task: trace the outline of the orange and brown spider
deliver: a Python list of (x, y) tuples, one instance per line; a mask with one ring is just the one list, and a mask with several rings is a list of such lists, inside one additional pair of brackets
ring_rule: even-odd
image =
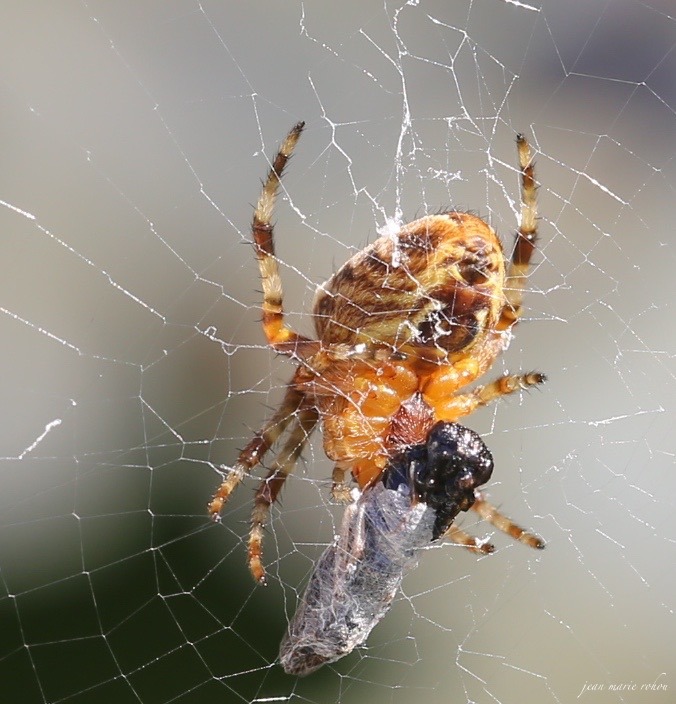
[[(289, 132), (274, 160), (255, 209), (252, 230), (263, 290), (262, 323), (269, 346), (299, 363), (279, 408), (244, 448), (208, 506), (215, 520), (232, 492), (289, 427), (285, 443), (255, 495), (247, 561), (255, 581), (266, 582), (262, 559), (262, 538), (269, 511), (318, 422), (322, 425), (325, 454), (334, 462), (332, 496), (337, 501), (349, 501), (348, 474), (364, 490), (381, 476), (391, 457), (406, 448), (423, 442), (437, 421), (453, 422), (502, 396), (546, 381), (540, 372), (504, 376), (485, 385), (465, 388), (484, 374), (509, 344), (512, 329), (521, 317), (523, 292), (537, 234), (536, 188), (529, 144), (521, 134), (517, 136), (521, 183), (521, 219), (511, 260), (507, 268), (500, 240), (488, 224), (473, 214), (453, 211), (420, 218), (377, 240), (350, 258), (316, 293), (313, 309), (317, 340), (299, 335), (285, 325), (282, 301), (282, 284), (274, 251), (272, 215), (281, 176), (304, 128), (302, 121)], [(478, 493), (472, 509), (497, 528), (532, 547), (542, 548), (543, 542), (502, 515)], [(476, 552), (487, 553), (493, 548), (451, 525), (445, 537)]]

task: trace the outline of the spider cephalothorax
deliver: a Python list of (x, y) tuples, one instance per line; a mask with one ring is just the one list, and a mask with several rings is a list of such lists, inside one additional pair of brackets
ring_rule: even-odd
[[(281, 175), (302, 131), (302, 122), (289, 132), (272, 165), (254, 213), (252, 232), (263, 285), (263, 327), (270, 347), (295, 359), (298, 366), (279, 409), (242, 451), (209, 505), (209, 512), (216, 517), (232, 491), (261, 460), (288, 427), (287, 439), (256, 494), (249, 545), (249, 564), (255, 580), (264, 581), (261, 551), (263, 529), (269, 510), (317, 423), (322, 427), (326, 455), (334, 462), (332, 496), (337, 500), (349, 500), (349, 477), (366, 489), (378, 479), (392, 458), (414, 445), (424, 444), (437, 422), (451, 423), (502, 396), (545, 381), (538, 372), (504, 376), (483, 386), (465, 388), (484, 374), (509, 342), (512, 327), (518, 322), (527, 272), (536, 239), (536, 193), (530, 149), (524, 137), (517, 137), (522, 187), (521, 222), (511, 259), (506, 267), (501, 242), (491, 227), (476, 215), (454, 211), (422, 217), (377, 240), (353, 256), (317, 291), (313, 310), (317, 339), (302, 337), (284, 325), (282, 286), (274, 251), (272, 213)], [(482, 498), (477, 489), (473, 509), (496, 526), (534, 547), (543, 547), (540, 539), (516, 526)], [(447, 537), (476, 551), (488, 552), (491, 548), (450, 525)]]

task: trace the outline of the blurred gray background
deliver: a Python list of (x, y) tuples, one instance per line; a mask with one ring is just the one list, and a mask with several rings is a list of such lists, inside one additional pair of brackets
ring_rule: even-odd
[[(0, 431), (0, 677), (4, 702), (97, 702), (407, 702), (666, 702), (674, 699), (675, 490), (674, 457), (676, 22), (672, 3), (631, 1), (504, 2), (193, 2), (6, 2), (0, 12), (0, 193), (2, 408)], [(341, 512), (328, 504), (330, 467), (317, 437), (285, 491), (264, 546), (272, 584), (254, 588), (243, 561), (254, 480), (239, 490), (219, 526), (208, 523), (204, 509), (219, 475), (280, 396), (293, 365), (266, 350), (259, 322), (260, 286), (247, 231), (261, 179), (280, 140), (299, 118), (308, 122), (275, 216), (290, 324), (310, 335), (313, 290), (399, 211), (405, 219), (450, 206), (479, 212), (509, 241), (519, 212), (514, 132), (526, 132), (537, 152), (542, 243), (529, 285), (526, 319), (494, 372), (540, 369), (551, 378), (545, 387), (473, 415), (466, 423), (483, 434), (497, 461), (490, 495), (508, 514), (544, 536), (548, 550), (535, 554), (467, 516), (464, 528), (493, 538), (498, 552), (483, 560), (450, 545), (426, 551), (398, 601), (363, 649), (303, 681), (286, 676), (274, 662), (279, 641), (313, 561), (335, 532)]]

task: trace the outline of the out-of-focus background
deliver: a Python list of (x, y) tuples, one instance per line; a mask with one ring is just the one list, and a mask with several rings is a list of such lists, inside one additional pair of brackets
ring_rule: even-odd
[[(674, 701), (675, 482), (674, 471), (676, 14), (667, 0), (336, 2), (88, 2), (6, 4), (0, 21), (0, 308), (2, 416), (0, 427), (0, 685), (3, 701), (31, 704), (252, 702), (256, 701), (522, 703)], [(483, 434), (497, 461), (490, 496), (509, 514), (547, 539), (544, 553), (517, 546), (468, 515), (464, 528), (494, 541), (498, 552), (481, 561), (453, 545), (431, 549), (404, 583), (404, 593), (362, 650), (302, 681), (285, 675), (275, 663), (278, 644), (314, 560), (335, 532), (341, 511), (328, 503), (330, 468), (317, 437), (274, 514), (265, 545), (271, 585), (256, 589), (243, 564), (254, 479), (243, 485), (217, 526), (207, 520), (204, 509), (220, 473), (279, 398), (293, 365), (266, 350), (259, 322), (260, 286), (247, 231), (261, 179), (282, 136), (300, 118), (307, 122), (276, 213), (276, 233), (290, 323), (310, 335), (313, 288), (400, 212), (404, 219), (451, 206), (479, 212), (510, 242), (519, 208), (514, 133), (525, 132), (537, 153), (541, 240), (528, 290), (526, 319), (494, 372), (539, 369), (549, 374), (548, 385), (476, 414), (466, 423)]]

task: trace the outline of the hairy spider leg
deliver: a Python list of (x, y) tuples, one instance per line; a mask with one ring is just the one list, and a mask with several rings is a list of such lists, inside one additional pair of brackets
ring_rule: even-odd
[(262, 325), (269, 345), (279, 353), (303, 357), (307, 357), (319, 350), (319, 343), (296, 333), (285, 325), (283, 307), (283, 287), (274, 248), (274, 227), (271, 220), (283, 171), (293, 152), (304, 127), (304, 122), (299, 122), (290, 131), (280, 147), (265, 181), (254, 212), (252, 230), (256, 255), (259, 266), (263, 290)]
[(267, 476), (262, 480), (255, 495), (248, 546), (248, 564), (252, 575), (255, 581), (261, 584), (266, 584), (265, 571), (262, 561), (262, 543), (265, 526), (269, 516), (270, 507), (276, 500), (288, 476), (292, 471), (318, 421), (319, 414), (315, 407), (301, 407), (285, 443)]
[(495, 549), (492, 544), (482, 541), (460, 529), (453, 523), (442, 537), (442, 539), (447, 540), (464, 547), (478, 555), (483, 555), (492, 553)]
[(499, 530), (505, 533), (515, 540), (523, 543), (532, 548), (539, 549), (544, 549), (545, 545), (544, 541), (538, 536), (522, 528), (512, 520), (505, 516), (494, 506), (483, 498), (482, 492), (476, 492), (476, 499), (472, 509), (476, 512), (485, 520)]
[[(471, 509), (479, 514), (481, 518), (508, 535), (513, 539), (523, 543), (532, 548), (539, 549), (545, 549), (545, 543), (539, 536), (526, 530), (504, 515), (493, 505), (484, 499), (482, 492), (477, 492), (475, 502)], [(495, 549), (493, 545), (485, 540), (481, 540), (467, 533), (456, 526), (452, 525), (441, 538), (462, 546), (479, 555), (492, 553)]]
[(444, 374), (440, 374), (430, 380), (423, 390), (424, 398), (435, 408), (438, 419), (443, 420), (456, 421), (461, 417), (470, 414), (480, 407), (486, 406), (504, 396), (546, 382), (546, 376), (539, 372), (529, 372), (522, 374), (504, 375), (485, 385), (479, 386), (467, 393), (456, 394), (447, 398), (447, 382)]
[(514, 247), (505, 282), (505, 296), (507, 303), (503, 309), (497, 329), (501, 331), (511, 328), (518, 322), (522, 314), (523, 297), (532, 256), (535, 249), (537, 237), (537, 187), (534, 176), (534, 166), (530, 146), (524, 135), (518, 134), (516, 140), (521, 176), (521, 206), (520, 225), (516, 233)]
[[(317, 410), (302, 406), (306, 394), (296, 388), (294, 377), (287, 389), (282, 403), (271, 419), (257, 432), (240, 454), (230, 473), (217, 490), (208, 506), (209, 514), (216, 519), (229, 497), (246, 475), (256, 467), (289, 425), (292, 419), (297, 416), (279, 458), (256, 494), (249, 540), (248, 561), (252, 574), (257, 581), (264, 582), (264, 573), (261, 562), (261, 545), (265, 521), (269, 512), (269, 505), (273, 502), (301, 452), (318, 419)], [(300, 121), (290, 131), (280, 147), (266, 178), (254, 212), (252, 224), (252, 235), (263, 288), (262, 326), (269, 345), (277, 352), (303, 358), (316, 353), (320, 346), (318, 342), (297, 334), (284, 324), (283, 289), (274, 247), (274, 227), (271, 220), (282, 174), (305, 125)]]
[(235, 464), (231, 469), (228, 475), (219, 487), (208, 505), (208, 512), (214, 520), (218, 519), (219, 514), (229, 497), (247, 474), (260, 463), (265, 455), (281, 435), (289, 424), (304, 398), (303, 394), (291, 384), (287, 387), (285, 395), (280, 406), (269, 421), (256, 433), (252, 439), (240, 453)]
[[(449, 403), (463, 407), (464, 416), (472, 412), (477, 408), (488, 405), (505, 395), (543, 383), (546, 379), (545, 375), (539, 372), (531, 372), (523, 374), (502, 376), (486, 385), (477, 387), (467, 394), (460, 394), (449, 399)], [(544, 548), (544, 542), (540, 537), (525, 530), (484, 499), (482, 493), (476, 492), (476, 500), (472, 509), (488, 522), (517, 540), (537, 549)], [(484, 543), (458, 529), (454, 531), (449, 529), (443, 537), (456, 543), (467, 547), (474, 552), (485, 554), (492, 551), (492, 546)], [(443, 385), (437, 390), (431, 384), (425, 391), (426, 395), (443, 391)]]

